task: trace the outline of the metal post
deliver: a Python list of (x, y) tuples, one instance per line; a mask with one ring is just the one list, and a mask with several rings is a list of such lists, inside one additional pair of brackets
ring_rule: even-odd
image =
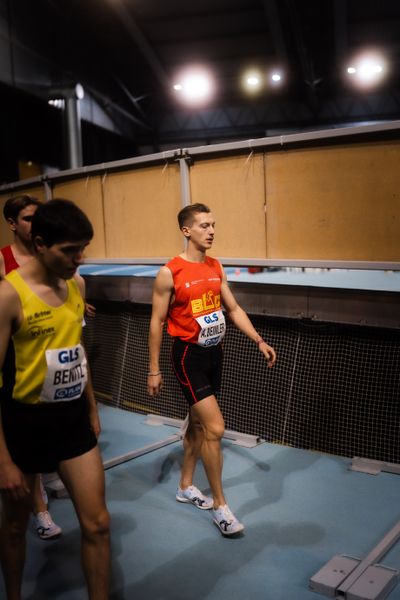
[(52, 188), (48, 180), (45, 179), (43, 182), (44, 189), (44, 193), (45, 199), (46, 202), (52, 199)]
[(189, 175), (189, 167), (187, 161), (187, 157), (183, 157), (178, 159), (179, 160), (180, 172), (181, 192), (182, 208), (191, 204), (190, 182)]
[(79, 102), (84, 96), (84, 92), (83, 88), (79, 83), (74, 86), (71, 86), (58, 88), (54, 88), (49, 91), (49, 98), (53, 100), (64, 99), (64, 113), (63, 118), (64, 140), (66, 169), (76, 169), (83, 166), (82, 149), (81, 124)]
[[(180, 170), (181, 196), (182, 208), (183, 208), (191, 204), (190, 180), (189, 176), (189, 172), (188, 157), (183, 156), (178, 159), (179, 163)], [(186, 250), (187, 244), (186, 238), (184, 241), (184, 250)]]
[(65, 91), (65, 122), (67, 153), (67, 167), (73, 169), (81, 167), (83, 163), (82, 152), (82, 147), (81, 126), (79, 100), (83, 97), (83, 88), (78, 84), (73, 89)]

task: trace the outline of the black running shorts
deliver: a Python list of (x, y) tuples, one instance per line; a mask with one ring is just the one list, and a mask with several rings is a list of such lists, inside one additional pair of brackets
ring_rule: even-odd
[(9, 399), (4, 399), (1, 404), (3, 425), (7, 447), (14, 462), (24, 473), (44, 473), (57, 471), (59, 462), (79, 456), (87, 452), (96, 446), (97, 439), (90, 425), (87, 401), (83, 396), (77, 400), (47, 404), (26, 405)]
[(172, 352), (172, 361), (175, 374), (185, 397), (190, 407), (208, 396), (217, 394), (220, 390), (222, 370), (222, 349), (220, 344), (216, 346), (208, 347), (204, 347), (175, 338), (173, 343)]

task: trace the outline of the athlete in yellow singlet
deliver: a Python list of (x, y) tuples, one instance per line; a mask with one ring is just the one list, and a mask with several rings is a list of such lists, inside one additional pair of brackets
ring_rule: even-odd
[[(36, 197), (26, 194), (10, 197), (5, 203), (3, 209), (3, 216), (14, 238), (12, 244), (0, 249), (0, 276), (3, 277), (12, 271), (22, 266), (32, 259), (34, 252), (31, 237), (31, 223), (34, 214), (41, 203)], [(61, 527), (54, 522), (48, 508), (48, 499), (43, 484), (42, 477), (39, 473), (35, 479), (32, 497), (32, 505), (33, 523), (38, 536), (44, 540), (54, 539), (60, 536), (62, 532)], [(3, 385), (0, 380), (0, 387)]]
[(53, 200), (38, 208), (32, 220), (32, 238), (35, 254), (31, 260), (0, 282), (0, 367), (3, 371), (3, 386), (1, 390), (0, 449), (0, 485), (1, 501), (0, 558), (8, 600), (20, 600), (25, 550), (25, 533), (30, 511), (35, 473), (58, 472), (72, 498), (82, 531), (82, 562), (90, 600), (108, 600), (110, 564), (109, 518), (105, 502), (104, 472), (97, 442), (100, 424), (85, 353), (81, 340), (84, 304), (82, 279), (76, 275), (85, 248), (93, 236), (93, 229), (85, 214), (72, 202), (65, 200)]

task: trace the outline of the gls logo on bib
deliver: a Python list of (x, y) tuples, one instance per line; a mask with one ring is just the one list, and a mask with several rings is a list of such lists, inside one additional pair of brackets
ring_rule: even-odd
[(72, 348), (65, 350), (60, 351), (58, 356), (59, 358), (59, 362), (61, 363), (65, 363), (72, 362), (78, 359), (79, 357), (79, 347), (74, 347), (76, 348)]
[(52, 402), (67, 401), (77, 399), (82, 395), (87, 382), (87, 362), (85, 353), (81, 344), (73, 347), (60, 349), (46, 350), (47, 371), (40, 398), (44, 402)]
[(201, 317), (197, 317), (196, 320), (201, 328), (198, 337), (197, 344), (205, 347), (219, 344), (225, 334), (226, 327), (224, 315), (221, 309), (220, 310)]

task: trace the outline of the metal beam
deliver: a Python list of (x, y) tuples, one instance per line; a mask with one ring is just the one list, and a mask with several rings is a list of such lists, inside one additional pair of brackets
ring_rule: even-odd
[(270, 33), (276, 55), (281, 64), (283, 69), (288, 69), (289, 65), (289, 55), (286, 44), (283, 31), (279, 17), (278, 9), (276, 0), (264, 0), (264, 10), (266, 15)]
[(316, 76), (312, 59), (305, 42), (303, 32), (300, 25), (300, 19), (296, 3), (292, 0), (286, 0), (289, 9), (298, 55), (301, 68), (303, 73), (304, 81), (306, 85), (307, 95), (311, 109), (315, 112), (318, 107), (319, 103), (316, 92), (316, 86), (320, 83), (321, 79)]
[(138, 48), (146, 60), (156, 77), (163, 87), (169, 88), (170, 84), (170, 80), (159, 58), (153, 49), (145, 36), (138, 26), (132, 14), (132, 9), (128, 10), (123, 0), (119, 0), (118, 2), (112, 2), (112, 6), (121, 23), (129, 34), (132, 40)]
[(336, 67), (340, 70), (344, 68), (344, 63), (347, 58), (348, 48), (347, 21), (347, 0), (334, 0), (334, 15), (335, 37)]
[[(266, 259), (246, 257), (239, 257), (233, 258), (219, 257), (221, 264), (225, 266), (245, 267), (250, 266), (256, 266), (268, 268), (273, 267), (288, 268), (292, 267), (297, 268), (340, 269), (373, 270), (400, 271), (400, 262), (390, 261), (346, 261), (294, 259)], [(169, 261), (169, 257), (141, 257), (139, 258), (109, 258), (97, 259), (93, 258), (83, 261), (88, 264), (95, 265), (162, 265)]]

